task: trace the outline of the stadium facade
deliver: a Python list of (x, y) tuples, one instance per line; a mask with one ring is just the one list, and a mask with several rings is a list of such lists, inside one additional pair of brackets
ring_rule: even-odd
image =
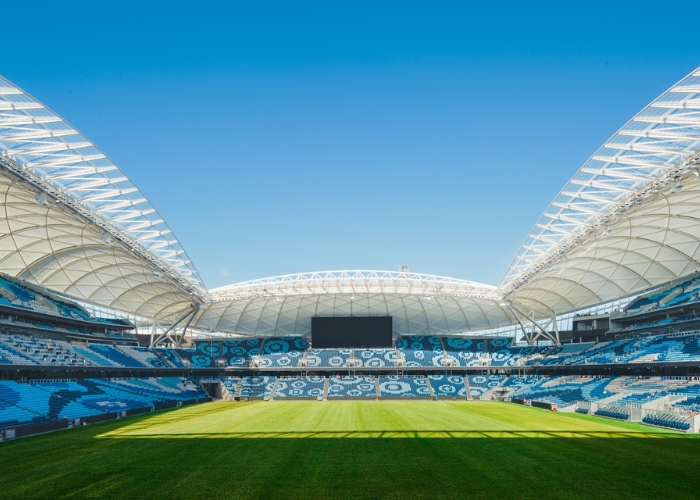
[[(278, 276), (208, 290), (178, 240), (148, 200), (98, 148), (47, 107), (4, 79), (0, 79), (0, 188), (4, 194), (0, 225), (0, 430), (25, 426), (58, 425), (64, 419), (100, 419), (124, 411), (138, 412), (207, 399), (206, 386), (224, 399), (256, 398), (502, 398), (548, 405), (687, 431), (699, 431), (700, 385), (696, 383), (700, 344), (700, 74), (698, 69), (653, 101), (609, 139), (574, 175), (533, 227), (499, 286), (409, 271), (330, 271)], [(310, 319), (317, 317), (393, 317), (393, 343), (385, 348), (313, 349)], [(516, 345), (513, 338), (481, 336), (481, 331), (516, 325), (529, 345)], [(560, 342), (556, 318), (579, 313), (565, 343)], [(625, 307), (602, 315), (580, 312), (615, 300)], [(189, 348), (181, 348), (187, 330), (197, 333)], [(124, 382), (105, 382), (105, 377), (120, 377)], [(654, 377), (652, 382), (639, 382), (639, 377)], [(148, 339), (134, 335), (148, 331)]]

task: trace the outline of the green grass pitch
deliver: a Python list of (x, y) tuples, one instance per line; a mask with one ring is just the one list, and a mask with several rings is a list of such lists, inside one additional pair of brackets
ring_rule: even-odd
[(0, 444), (0, 498), (167, 498), (171, 499), (380, 498), (396, 499), (419, 498), (698, 498), (700, 494), (700, 438), (582, 415), (557, 413), (512, 404), (485, 402), (377, 401), (287, 402), (211, 403), (84, 427)]

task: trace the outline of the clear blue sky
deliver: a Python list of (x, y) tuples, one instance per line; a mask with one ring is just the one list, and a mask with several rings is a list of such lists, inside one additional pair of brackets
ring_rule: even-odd
[(699, 3), (487, 2), (396, 2), (255, 2), (235, 3), (55, 2), (11, 2), (2, 7), (4, 31), (0, 73), (55, 110), (104, 150), (138, 186), (169, 223), (209, 287), (278, 274), (331, 269), (393, 269), (408, 263), (412, 270), (498, 284), (527, 233), (562, 186), (607, 138), (645, 105), (700, 64), (696, 24)]

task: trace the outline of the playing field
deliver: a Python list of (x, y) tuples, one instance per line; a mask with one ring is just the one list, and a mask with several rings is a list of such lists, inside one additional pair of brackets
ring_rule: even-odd
[(700, 438), (574, 414), (561, 414), (507, 403), (372, 401), (289, 402), (210, 403), (4, 443), (0, 445), (0, 498), (266, 498), (532, 498), (697, 498), (700, 494)]

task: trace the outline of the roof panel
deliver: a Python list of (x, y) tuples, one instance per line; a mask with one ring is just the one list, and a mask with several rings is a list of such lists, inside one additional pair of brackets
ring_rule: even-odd
[(569, 246), (604, 223), (607, 216), (637, 195), (649, 184), (668, 174), (695, 155), (700, 148), (700, 87), (697, 82), (700, 78), (700, 71), (696, 70), (671, 88), (645, 108), (606, 142), (581, 168), (555, 199), (531, 231), (509, 268), (502, 282), (505, 291), (509, 292), (526, 282), (528, 277), (538, 272)]
[(130, 181), (97, 147), (61, 118), (35, 99), (0, 76), (0, 166), (32, 181), (56, 199), (75, 203), (78, 210), (83, 209), (112, 237), (126, 242), (150, 262), (182, 285), (183, 289), (201, 294), (205, 291), (199, 275), (170, 229), (147, 200)]

